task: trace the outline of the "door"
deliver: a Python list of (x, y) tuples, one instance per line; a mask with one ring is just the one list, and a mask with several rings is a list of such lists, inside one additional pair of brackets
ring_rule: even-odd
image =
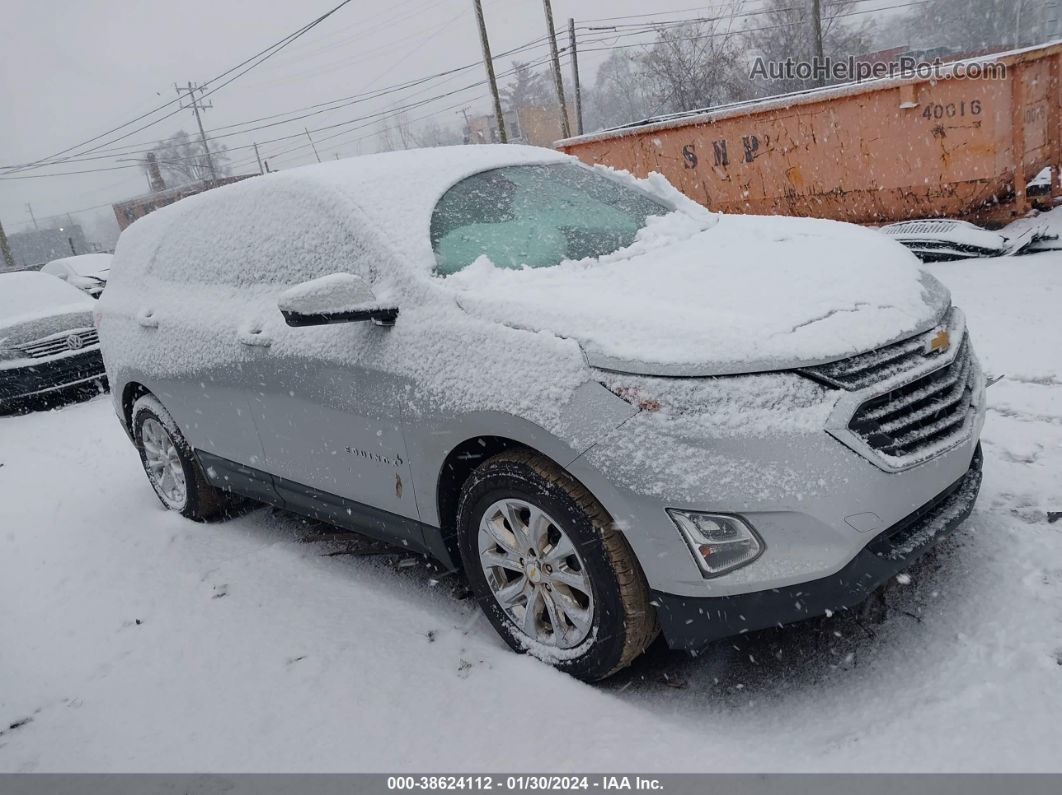
[(238, 319), (246, 297), (227, 283), (216, 264), (218, 254), (224, 255), (224, 238), (211, 234), (219, 210), (212, 206), (180, 215), (163, 235), (148, 266), (142, 295), (126, 297), (130, 316), (123, 320), (132, 327), (136, 366), (145, 383), (169, 411), (192, 447), (201, 452), (208, 475), (214, 482), (242, 488), (249, 484), (232, 482), (238, 468), (261, 468), (265, 458), (247, 399), (244, 368), (252, 361), (246, 348), (238, 342)]
[(358, 232), (353, 211), (348, 215), (322, 201), (311, 213), (306, 211), (307, 196), (299, 197), (299, 207), (284, 205), (296, 198), (275, 191), (261, 198), (269, 207), (259, 209), (271, 217), (298, 217), (298, 226), (278, 227), (268, 232), (261, 248), (270, 261), (252, 264), (251, 273), (269, 277), (258, 282), (261, 299), (254, 305), (242, 305), (241, 330), (259, 343), (254, 346), (247, 385), (247, 399), (263, 447), (266, 471), (275, 476), (276, 489), (288, 504), (305, 513), (419, 547), (422, 541), (402, 425), (401, 397), (407, 386), (403, 379), (387, 371), (389, 329), (366, 321), (313, 327), (288, 327), (275, 303), (280, 293), (290, 286), (334, 272), (352, 272), (369, 280), (386, 254), (374, 250)]

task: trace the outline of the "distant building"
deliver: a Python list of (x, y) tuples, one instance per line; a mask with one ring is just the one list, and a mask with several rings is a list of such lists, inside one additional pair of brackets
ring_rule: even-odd
[(95, 252), (97, 248), (87, 242), (81, 226), (77, 224), (66, 224), (62, 226), (44, 229), (36, 229), (8, 234), (8, 243), (17, 269), (42, 265), (52, 260), (68, 256)]
[[(509, 143), (523, 143), (536, 146), (552, 147), (554, 142), (563, 138), (558, 107), (523, 105), (503, 113)], [(468, 117), (464, 133), (464, 143), (469, 144), (498, 143), (496, 119), (492, 113), (484, 116)], [(569, 111), (570, 129), (575, 130), (573, 114)]]
[(240, 175), (219, 178), (214, 185), (209, 181), (197, 182), (153, 193), (147, 194), (122, 202), (113, 204), (113, 208), (119, 227), (123, 230), (136, 220), (160, 208), (174, 203), (182, 199), (205, 191), (211, 188), (234, 183), (255, 175)]

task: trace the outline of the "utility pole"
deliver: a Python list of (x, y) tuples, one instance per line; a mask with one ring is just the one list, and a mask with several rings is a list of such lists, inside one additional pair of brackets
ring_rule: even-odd
[(498, 138), (501, 143), (507, 143), (507, 138), (499, 93), (496, 80), (482, 8), (481, 0), (473, 0), (474, 10), (477, 18), (485, 67), (489, 86), (492, 96), (498, 132)]
[(201, 87), (194, 87), (190, 81), (185, 88), (175, 87), (179, 96), (183, 93), (187, 94), (197, 123), (211, 178), (212, 184), (216, 185), (218, 179), (212, 155), (210, 150), (201, 119), (200, 109), (213, 108), (212, 104), (203, 104), (196, 98), (195, 91), (202, 91)]
[(35, 230), (39, 230), (39, 226), (30, 203), (26, 203), (27, 209), (33, 223)]
[(304, 127), (305, 132), (313, 150), (316, 157), (318, 163), (322, 163), (320, 156), (318, 152), (308, 129), (308, 127)]
[(156, 154), (153, 152), (148, 152), (145, 157), (145, 161), (147, 170), (150, 189), (153, 192), (160, 192), (166, 189), (165, 182), (161, 174)]
[(6, 234), (0, 222), (0, 254), (2, 254), (3, 263), (6, 269), (14, 269), (15, 263)]
[(575, 27), (575, 20), (570, 17), (568, 21), (569, 39), (569, 44), (573, 77), (574, 90), (575, 112), (577, 131), (577, 135), (582, 135), (584, 131), (581, 98), (580, 77), (579, 73)]
[(559, 57), (550, 0), (543, 0), (554, 77), (557, 96), (560, 108), (562, 137), (567, 138), (571, 136), (564, 93), (562, 75), (560, 70)]
[[(819, 68), (824, 68), (824, 62), (822, 31), (821, 20), (821, 4), (820, 0), (811, 0), (811, 28), (814, 60)], [(825, 81), (822, 75), (816, 71), (814, 79), (818, 86), (823, 86)]]
[(258, 147), (256, 142), (254, 142), (253, 145), (257, 160), (259, 168), (259, 173), (264, 175), (263, 163), (261, 157), (259, 153)]

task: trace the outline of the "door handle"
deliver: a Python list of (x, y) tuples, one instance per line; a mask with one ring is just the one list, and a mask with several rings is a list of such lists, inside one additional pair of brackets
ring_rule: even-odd
[(272, 338), (263, 332), (261, 325), (256, 323), (249, 323), (241, 326), (237, 332), (237, 338), (240, 343), (247, 346), (258, 347), (269, 347), (272, 343)]
[(154, 310), (150, 308), (144, 308), (139, 311), (137, 315), (137, 321), (140, 326), (146, 328), (157, 328), (159, 324), (158, 320), (154, 313)]

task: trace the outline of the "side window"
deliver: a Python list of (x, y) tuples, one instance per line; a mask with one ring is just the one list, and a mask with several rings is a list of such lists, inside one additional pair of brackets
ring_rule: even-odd
[(351, 272), (368, 278), (374, 262), (370, 251), (338, 209), (307, 194), (281, 188), (268, 193), (258, 190), (219, 196), (207, 196), (167, 230), (149, 267), (149, 273), (167, 281), (230, 285), (240, 287), (262, 284), (290, 285), (339, 271)]

